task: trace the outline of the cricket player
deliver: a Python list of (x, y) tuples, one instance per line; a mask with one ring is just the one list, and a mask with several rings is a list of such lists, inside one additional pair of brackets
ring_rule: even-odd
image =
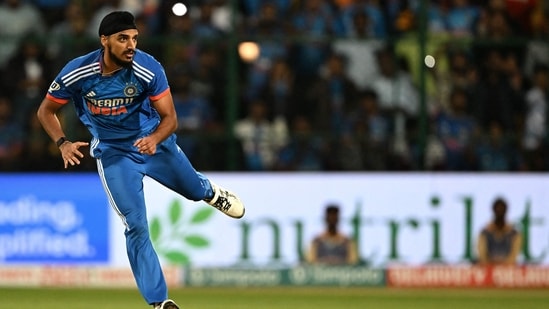
[[(126, 246), (128, 258), (139, 290), (147, 303), (155, 308), (168, 309), (179, 309), (176, 303), (168, 298), (167, 288), (158, 257), (150, 241), (143, 187), (143, 177), (148, 176), (190, 200), (197, 201), (203, 200), (232, 218), (241, 218), (245, 211), (243, 204), (235, 194), (216, 185), (201, 173), (197, 172), (176, 143), (177, 118), (167, 79), (162, 65), (150, 55), (136, 48), (138, 39), (138, 31), (131, 13), (123, 11), (114, 11), (103, 18), (98, 30), (101, 48), (69, 61), (51, 84), (37, 112), (39, 120), (45, 130), (60, 149), (65, 168), (79, 164), (84, 155), (81, 151), (82, 147), (90, 146), (90, 155), (96, 159), (98, 173), (111, 206), (120, 217), (125, 227)], [(79, 118), (88, 129), (93, 137), (90, 142), (68, 140), (57, 116), (58, 110), (72, 100)]]

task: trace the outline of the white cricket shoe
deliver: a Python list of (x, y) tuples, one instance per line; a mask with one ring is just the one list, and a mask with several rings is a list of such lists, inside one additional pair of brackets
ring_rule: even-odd
[(168, 299), (158, 305), (154, 306), (154, 309), (179, 309), (178, 305), (172, 300)]
[(233, 218), (237, 219), (243, 217), (245, 213), (245, 208), (243, 204), (239, 198), (233, 193), (223, 188), (218, 186), (210, 181), (214, 192), (214, 197), (209, 201), (207, 201), (208, 204), (216, 208), (225, 214)]

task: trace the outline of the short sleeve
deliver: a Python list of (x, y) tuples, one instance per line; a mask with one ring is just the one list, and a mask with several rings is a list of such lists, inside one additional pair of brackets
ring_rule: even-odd
[(73, 96), (74, 90), (63, 81), (66, 80), (68, 75), (70, 77), (72, 72), (74, 72), (74, 66), (70, 61), (60, 72), (55, 78), (50, 85), (47, 91), (46, 97), (51, 100), (58, 103), (63, 104), (67, 103)]
[(141, 53), (139, 58), (135, 59), (133, 63), (134, 74), (142, 81), (145, 82), (146, 93), (151, 100), (156, 100), (168, 93), (169, 86), (165, 71), (161, 64), (156, 59), (149, 55), (144, 53)]

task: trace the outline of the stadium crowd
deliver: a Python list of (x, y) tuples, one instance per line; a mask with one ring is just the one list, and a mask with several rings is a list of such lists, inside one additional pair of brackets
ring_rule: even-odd
[[(36, 110), (54, 76), (68, 60), (98, 48), (98, 22), (111, 10), (128, 10), (136, 15), (140, 34), (138, 47), (152, 54), (165, 65), (179, 119), (179, 143), (196, 167), (202, 170), (285, 171), (545, 171), (549, 169), (548, 111), (549, 97), (549, 2), (540, 0), (431, 0), (422, 5), (420, 0), (185, 0), (186, 14), (178, 16), (171, 11), (176, 1), (146, 0), (62, 0), (50, 1), (0, 0), (0, 171), (55, 171), (64, 169), (56, 147), (47, 136), (36, 119)], [(61, 118), (70, 139), (88, 141), (88, 132), (79, 124), (73, 109), (66, 107)], [(252, 50), (237, 50), (237, 43), (245, 41), (255, 42), (260, 49), (256, 58)], [(226, 151), (236, 141), (235, 167), (228, 168)], [(421, 42), (437, 63), (431, 67), (424, 67)], [(78, 171), (95, 170), (93, 160), (88, 157)]]

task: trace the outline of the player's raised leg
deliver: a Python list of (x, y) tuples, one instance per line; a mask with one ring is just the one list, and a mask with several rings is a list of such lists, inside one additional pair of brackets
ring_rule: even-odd
[(157, 147), (157, 151), (155, 155), (150, 157), (147, 162), (147, 174), (160, 183), (180, 194), (186, 198), (195, 201), (203, 200), (225, 214), (233, 218), (241, 218), (245, 212), (245, 208), (239, 197), (234, 193), (214, 183), (203, 174), (196, 171), (184, 153), (175, 142), (175, 136), (172, 136)]
[(216, 208), (227, 215), (233, 218), (240, 218), (244, 216), (245, 212), (245, 208), (242, 202), (238, 196), (234, 193), (228, 190), (221, 187), (210, 181), (212, 187), (214, 192), (214, 196), (210, 200), (206, 200), (208, 204)]

